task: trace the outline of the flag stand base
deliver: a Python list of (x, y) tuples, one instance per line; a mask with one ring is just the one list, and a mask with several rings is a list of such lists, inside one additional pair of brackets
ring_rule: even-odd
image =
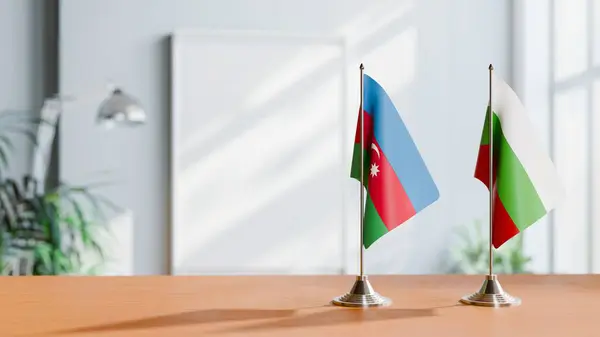
[(354, 284), (351, 290), (347, 293), (332, 300), (333, 305), (345, 307), (362, 307), (360, 308), (386, 306), (391, 304), (391, 300), (378, 294), (378, 293), (374, 291), (366, 275), (362, 276), (357, 276)]
[(486, 278), (482, 286), (478, 292), (462, 297), (460, 302), (464, 304), (471, 305), (489, 307), (503, 307), (518, 306), (522, 303), (520, 299), (512, 296), (505, 292), (497, 279), (497, 275), (486, 275)]

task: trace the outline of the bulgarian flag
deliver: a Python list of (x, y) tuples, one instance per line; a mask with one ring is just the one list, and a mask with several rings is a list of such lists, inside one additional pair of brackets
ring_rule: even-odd
[(363, 228), (363, 245), (367, 249), (378, 239), (407, 220), (439, 198), (439, 192), (419, 152), (399, 114), (385, 91), (377, 82), (367, 75), (363, 75), (364, 142), (361, 142), (361, 116), (359, 112), (351, 170), (351, 177), (360, 181), (361, 150), (360, 143), (364, 148), (364, 181), (367, 192)]
[[(563, 194), (563, 190), (556, 170), (551, 160), (533, 135), (534, 129), (525, 109), (515, 92), (501, 79), (494, 76), (492, 82), (493, 135), (494, 173), (492, 220), (493, 218), (492, 243), (496, 249), (540, 219), (556, 206)], [(488, 105), (474, 176), (489, 188), (490, 163), (489, 118), (490, 109)]]

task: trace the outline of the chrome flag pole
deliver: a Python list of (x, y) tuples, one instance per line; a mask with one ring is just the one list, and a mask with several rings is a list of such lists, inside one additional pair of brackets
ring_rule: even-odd
[(364, 98), (364, 66), (361, 62), (360, 67), (360, 110), (359, 114), (360, 118), (360, 200), (360, 240), (359, 244), (360, 250), (360, 259), (359, 273), (351, 290), (347, 293), (332, 300), (333, 305), (347, 307), (376, 307), (389, 305), (391, 301), (375, 292), (364, 272), (364, 263), (363, 259), (364, 251), (364, 225), (365, 203), (365, 185), (364, 168), (365, 164), (364, 145), (364, 136), (365, 132), (364, 121), (364, 110), (363, 106)]
[(493, 131), (494, 121), (494, 113), (492, 107), (492, 77), (494, 69), (492, 63), (489, 66), (489, 96), (488, 111), (489, 145), (489, 181), (488, 185), (490, 190), (489, 199), (489, 272), (484, 281), (479, 291), (461, 298), (460, 302), (464, 304), (488, 307), (501, 307), (516, 306), (522, 303), (520, 299), (512, 296), (505, 292), (493, 271), (493, 223), (494, 215), (493, 211), (495, 199), (495, 191), (496, 189), (494, 175), (494, 135)]

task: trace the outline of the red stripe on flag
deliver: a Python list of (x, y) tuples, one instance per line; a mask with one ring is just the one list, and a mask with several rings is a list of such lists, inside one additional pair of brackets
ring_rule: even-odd
[(385, 155), (380, 149), (375, 138), (372, 143), (377, 149), (371, 148), (369, 171), (368, 192), (374, 206), (386, 227), (391, 230), (403, 223), (416, 213), (412, 204), (402, 185), (388, 160)]
[[(489, 145), (481, 145), (480, 147), (475, 170), (475, 178), (481, 181), (489, 190), (489, 174), (490, 170), (489, 161)], [(495, 170), (494, 172), (494, 182), (495, 180)]]
[[(496, 188), (494, 188), (493, 224), (492, 239), (493, 246), (497, 249), (507, 241), (519, 233), (519, 230), (507, 212), (498, 195)], [(490, 167), (489, 162), (489, 145), (481, 145), (478, 156), (475, 171), (475, 178), (479, 180), (487, 186), (489, 191), (489, 171)], [(493, 173), (493, 180), (496, 181), (496, 170)], [(497, 168), (497, 163), (494, 163), (494, 168)]]
[(507, 212), (498, 195), (495, 189), (494, 199), (493, 216), (493, 221), (492, 242), (493, 246), (497, 249), (507, 241), (519, 233), (519, 230)]
[[(365, 118), (364, 125), (364, 131), (365, 141), (363, 144), (363, 148), (369, 148), (372, 140), (373, 134), (373, 121), (372, 117), (369, 113), (365, 111), (364, 114)], [(356, 129), (355, 140), (355, 144), (360, 143), (361, 139), (361, 134), (360, 130), (361, 124), (361, 114), (359, 108), (358, 120)]]

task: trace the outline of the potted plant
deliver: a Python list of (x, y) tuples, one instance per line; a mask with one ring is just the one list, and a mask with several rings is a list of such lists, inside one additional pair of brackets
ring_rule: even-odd
[[(461, 243), (450, 253), (453, 259), (449, 272), (452, 273), (477, 274), (485, 274), (489, 272), (489, 237), (483, 233), (481, 221), (475, 221), (472, 227), (461, 227), (458, 234), (461, 239)], [(523, 246), (522, 235), (518, 235), (493, 252), (493, 269), (495, 274), (507, 274), (530, 273), (529, 266), (531, 258), (523, 254)]]
[(23, 113), (0, 113), (0, 259), (1, 273), (5, 275), (45, 275), (90, 274), (96, 272), (95, 268), (87, 268), (83, 256), (91, 254), (97, 255), (100, 266), (106, 257), (97, 236), (107, 231), (105, 210), (119, 210), (119, 208), (103, 197), (93, 193), (90, 186), (73, 186), (63, 184), (46, 191), (43, 187), (44, 183), (27, 174), (20, 181), (5, 177), (4, 173), (10, 162), (10, 154), (13, 148), (12, 139), (8, 133), (19, 133), (27, 137), (36, 145), (36, 135), (32, 129), (43, 121), (22, 117)]

